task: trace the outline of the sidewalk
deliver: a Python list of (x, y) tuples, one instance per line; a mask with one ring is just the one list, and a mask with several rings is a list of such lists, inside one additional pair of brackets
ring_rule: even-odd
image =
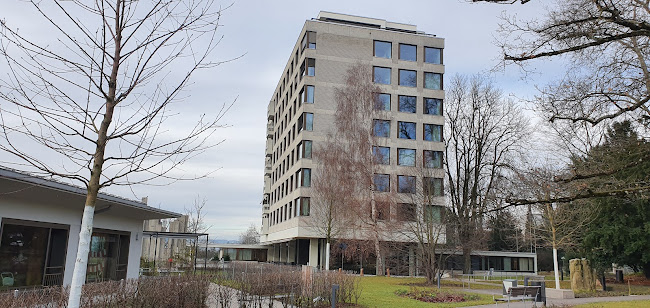
[[(650, 295), (634, 295), (630, 296), (601, 297), (578, 298), (572, 299), (547, 299), (547, 306), (555, 305), (558, 306), (569, 306), (583, 304), (587, 303), (602, 302), (634, 301), (637, 300), (650, 300)], [(514, 301), (510, 303), (510, 308), (521, 308), (525, 307), (527, 308), (533, 305), (531, 301), (527, 301), (523, 303), (521, 301), (515, 302)], [(487, 307), (494, 306), (494, 303), (489, 305), (471, 306), (465, 308)], [(499, 303), (496, 307), (506, 307), (509, 305), (506, 303)], [(537, 307), (541, 307), (541, 303), (537, 303)], [(479, 291), (477, 290), (472, 290), (472, 292)]]

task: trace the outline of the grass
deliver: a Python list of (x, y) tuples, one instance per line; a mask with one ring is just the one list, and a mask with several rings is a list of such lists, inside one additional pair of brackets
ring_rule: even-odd
[[(362, 294), (359, 300), (359, 304), (364, 307), (403, 307), (407, 308), (416, 307), (426, 307), (430, 308), (435, 307), (459, 307), (476, 305), (491, 304), (495, 303), (491, 295), (475, 294), (481, 299), (474, 301), (470, 301), (458, 303), (450, 303), (438, 304), (422, 302), (417, 300), (399, 296), (394, 293), (399, 290), (408, 291), (412, 285), (416, 285), (421, 288), (425, 282), (425, 278), (409, 278), (364, 276), (366, 277), (361, 277)], [(475, 293), (461, 292), (456, 288), (445, 285), (442, 290), (459, 293), (473, 294)], [(430, 289), (436, 287), (426, 287)]]
[(583, 304), (572, 307), (574, 308), (641, 308), (650, 307), (650, 300), (640, 300), (638, 301), (634, 301), (612, 302), (607, 302), (595, 303)]

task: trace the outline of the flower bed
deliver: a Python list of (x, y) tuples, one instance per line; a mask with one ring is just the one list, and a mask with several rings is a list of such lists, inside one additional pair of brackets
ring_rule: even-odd
[(421, 288), (411, 287), (409, 291), (403, 290), (399, 290), (394, 293), (399, 296), (406, 297), (418, 300), (423, 302), (438, 303), (455, 303), (469, 301), (479, 300), (480, 296), (474, 295), (444, 291), (428, 288)]

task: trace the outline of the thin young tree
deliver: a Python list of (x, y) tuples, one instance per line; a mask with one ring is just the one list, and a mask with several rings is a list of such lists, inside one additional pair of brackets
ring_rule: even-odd
[(441, 248), (445, 246), (446, 241), (447, 215), (445, 215), (445, 203), (443, 183), (444, 177), (442, 152), (431, 151), (424, 155), (418, 155), (415, 160), (413, 169), (411, 173), (421, 179), (421, 185), (417, 185), (413, 194), (403, 194), (396, 206), (396, 213), (395, 218), (402, 224), (397, 228), (409, 241), (417, 244), (416, 254), (419, 261), (419, 266), (423, 269), (428, 285), (436, 282), (441, 271), (440, 263), (437, 257), (442, 258)]
[(178, 121), (183, 125), (172, 128), (164, 124), (178, 113), (170, 108), (190, 100), (186, 90), (192, 76), (199, 70), (213, 68), (219, 64), (212, 55), (220, 39), (217, 35), (222, 8), (212, 1), (161, 1), (100, 0), (92, 2), (72, 1), (57, 1), (49, 3), (34, 0), (25, 2), (42, 22), (37, 29), (41, 33), (48, 33), (45, 37), (19, 29), (16, 20), (7, 15), (0, 23), (0, 54), (2, 58), (0, 82), (0, 100), (4, 101), (0, 113), (0, 150), (14, 156), (16, 166), (28, 169), (36, 174), (83, 185), (87, 190), (68, 307), (79, 307), (82, 286), (85, 280), (94, 209), (99, 191), (111, 185), (134, 185), (160, 179), (156, 184), (204, 176), (174, 172), (176, 168), (215, 144), (207, 139), (221, 126), (218, 122), (228, 106), (217, 108), (214, 116), (202, 115), (192, 122)]
[(560, 290), (560, 276), (558, 260), (558, 249), (570, 248), (580, 244), (582, 236), (587, 227), (597, 216), (597, 212), (593, 207), (579, 206), (569, 203), (549, 201), (556, 199), (558, 195), (563, 195), (565, 190), (570, 189), (573, 184), (559, 183), (553, 178), (562, 171), (552, 169), (548, 167), (538, 167), (525, 172), (518, 173), (521, 194), (532, 194), (531, 198), (539, 201), (534, 207), (536, 212), (541, 216), (541, 221), (532, 225), (536, 230), (535, 234), (542, 244), (552, 247), (555, 282), (555, 288)]
[(445, 155), (446, 163), (444, 167), (448, 184), (446, 188), (448, 207), (452, 225), (455, 229), (455, 238), (460, 246), (464, 260), (464, 273), (468, 273), (471, 268), (470, 255), (476, 244), (485, 241), (481, 238), (484, 214), (494, 206), (499, 180), (503, 180), (506, 174), (514, 170), (517, 156), (522, 153), (525, 139), (529, 132), (529, 123), (515, 103), (503, 98), (501, 92), (487, 78), (477, 75), (472, 77), (457, 76), (452, 79), (448, 88), (445, 109), (446, 124), (444, 133), (445, 139)]

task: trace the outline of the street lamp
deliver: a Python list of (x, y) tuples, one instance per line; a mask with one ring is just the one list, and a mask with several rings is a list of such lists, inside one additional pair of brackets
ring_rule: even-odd
[(563, 256), (561, 257), (562, 263), (562, 272), (561, 270), (562, 276), (562, 280), (564, 280), (564, 276), (565, 260), (565, 256)]

